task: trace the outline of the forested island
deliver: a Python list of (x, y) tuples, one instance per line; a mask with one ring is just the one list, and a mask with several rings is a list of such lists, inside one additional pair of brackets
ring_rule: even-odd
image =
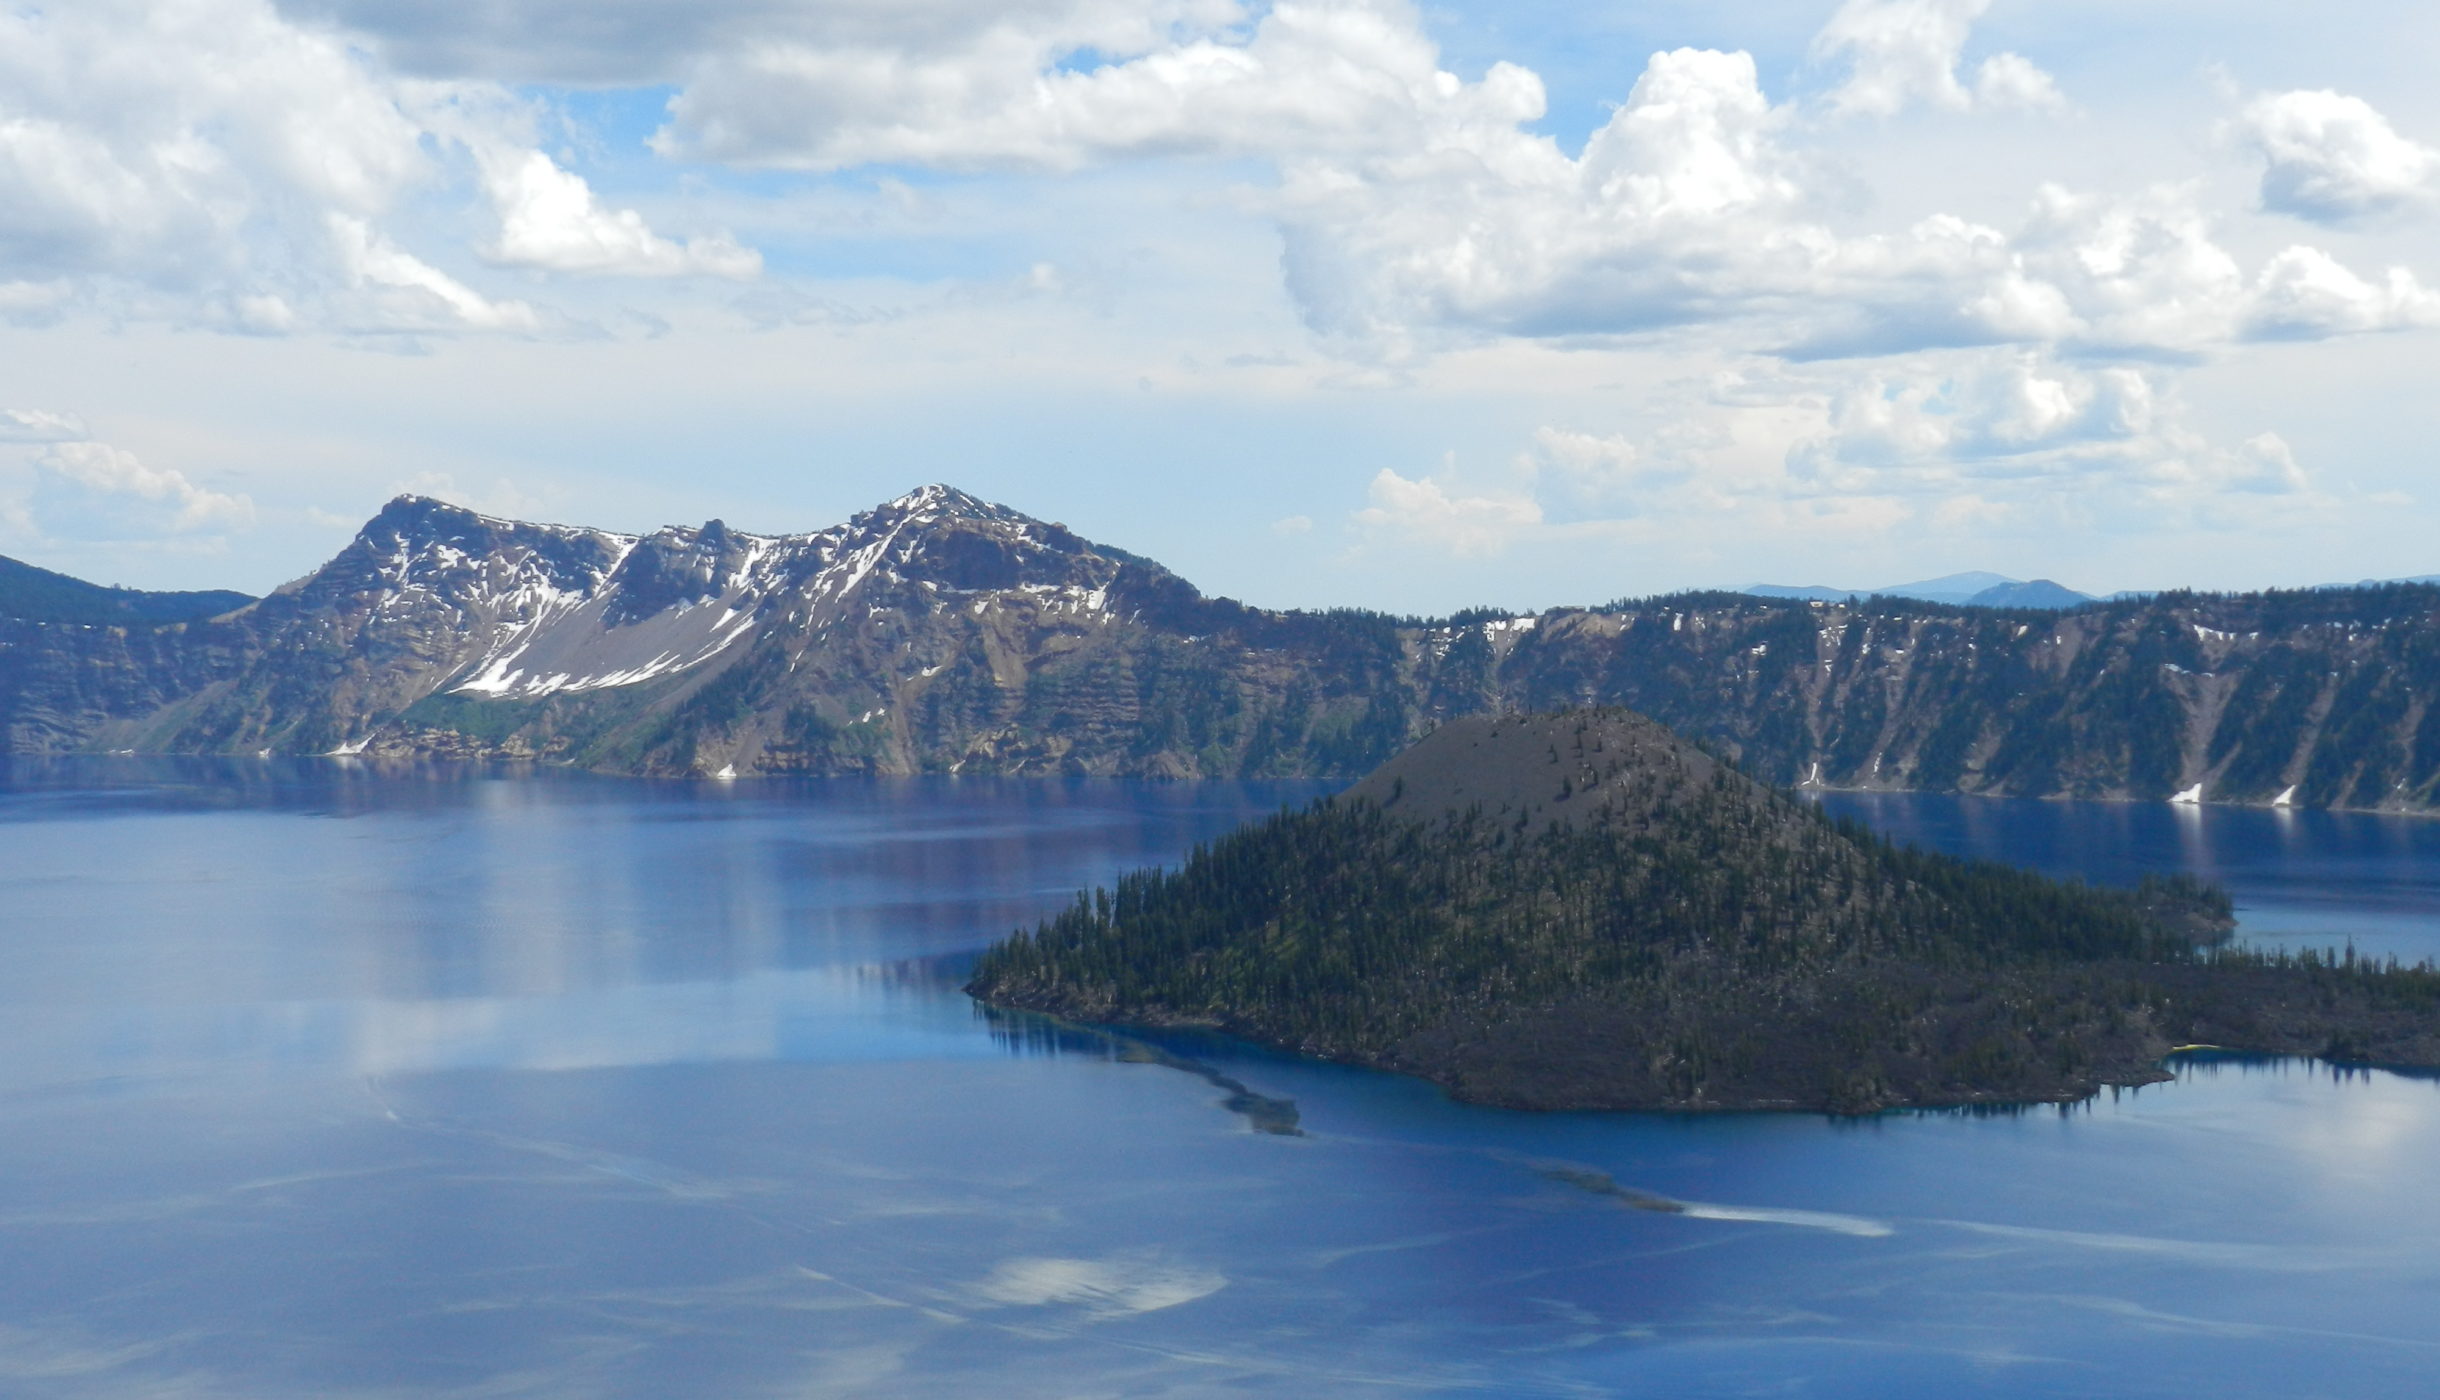
[(2104, 1086), (2158, 1081), (2169, 1050), (2195, 1045), (2440, 1067), (2440, 972), (2225, 947), (2233, 916), (2226, 894), (2182, 875), (2109, 890), (1902, 847), (1750, 777), (1647, 718), (1614, 708), (1446, 723), (1343, 794), (1254, 824), (1192, 853), (1179, 869), (1136, 872), (988, 951), (967, 989), (985, 1002), (1098, 1023), (1211, 1027), (1271, 1046), (1423, 1076), (1463, 1100), (1528, 1109), (1816, 1109), (1855, 1114), (1892, 1107), (2077, 1100)]

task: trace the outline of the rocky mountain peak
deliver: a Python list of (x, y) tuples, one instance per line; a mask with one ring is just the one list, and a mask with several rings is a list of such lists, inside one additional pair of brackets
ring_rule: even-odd
[(508, 523), (491, 519), (469, 509), (436, 498), (407, 493), (391, 498), (359, 531), (353, 544), (378, 552), (391, 552), (402, 544), (412, 547), (436, 542), (469, 543), (488, 538), (494, 527)]
[(1090, 548), (1062, 525), (1046, 521), (944, 484), (930, 484), (852, 517), (843, 528), (849, 538), (895, 534), (904, 539), (937, 534), (981, 533), (1048, 544), (1070, 553)]
[(879, 507), (867, 514), (895, 513), (910, 516), (925, 515), (975, 519), (1009, 518), (1028, 519), (1018, 512), (987, 501), (944, 483), (932, 483), (920, 487)]
[(726, 596), (738, 585), (740, 577), (771, 550), (772, 540), (733, 531), (716, 517), (699, 528), (669, 526), (640, 539), (625, 555), (612, 578), (615, 590), (604, 619), (611, 627), (633, 623), (671, 608), (703, 603)]
[(457, 599), (469, 589), (489, 593), (528, 585), (554, 591), (590, 592), (636, 542), (633, 537), (577, 527), (531, 524), (492, 517), (436, 498), (408, 493), (393, 498), (364, 525), (350, 545), (321, 569), (280, 592), (310, 597), (418, 592)]
[(602, 567), (635, 544), (636, 537), (590, 528), (525, 522), (487, 515), (439, 498), (403, 493), (387, 502), (359, 531), (351, 545), (324, 568), (325, 573), (353, 558), (388, 561), (387, 572), (395, 575), (419, 560), (465, 561), (481, 557), (537, 555)]
[(911, 583), (957, 593), (1067, 586), (1091, 589), (1106, 583), (1117, 561), (1065, 528), (945, 485), (929, 485), (864, 512), (822, 537), (827, 566), (814, 591), (843, 595), (850, 587)]

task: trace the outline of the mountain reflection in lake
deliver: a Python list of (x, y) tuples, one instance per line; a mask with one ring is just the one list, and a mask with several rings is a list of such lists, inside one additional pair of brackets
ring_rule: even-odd
[[(1312, 786), (964, 782), (660, 784), (338, 765), (17, 761), (0, 793), (0, 1395), (58, 1397), (1248, 1395), (2368, 1396), (2419, 1394), (2440, 1357), (2440, 1083), (2382, 1072), (2222, 1056), (2182, 1060), (2180, 1082), (2061, 1109), (1871, 1118), (1526, 1115), (1455, 1107), (1425, 1085), (1251, 1050), (1209, 1036), (1124, 1034), (980, 1012), (954, 988), (974, 948), (1089, 883), (1181, 851)], [(2112, 880), (2172, 862), (2229, 880), (2250, 938), (2342, 941), (2414, 958), (2440, 949), (2440, 824), (2306, 814), (1841, 796), (1830, 800), (1911, 838)]]

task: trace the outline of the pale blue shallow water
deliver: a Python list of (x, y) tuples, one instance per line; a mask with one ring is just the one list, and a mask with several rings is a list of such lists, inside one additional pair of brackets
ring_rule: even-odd
[[(2440, 1083), (2301, 1063), (2185, 1062), (2179, 1082), (2058, 1112), (1817, 1117), (1530, 1116), (1454, 1106), (1422, 1084), (1205, 1042), (1169, 1041), (1166, 1065), (1094, 1038), (994, 1030), (954, 988), (959, 957), (1082, 884), (1179, 851), (1310, 787), (993, 782), (653, 784), (561, 777), (383, 776), (342, 764), (17, 763), (0, 778), (0, 1394), (12, 1397), (556, 1397), (1369, 1395), (2390, 1397), (2429, 1394), (2440, 1371)], [(2369, 818), (1850, 796), (1833, 802), (1913, 838), (2111, 880), (2173, 862), (2229, 880), (2251, 937), (2440, 952), (2440, 826)], [(1258, 1134), (1179, 1055), (1297, 1106), (1306, 1136)], [(1564, 1165), (1698, 1205), (1685, 1216), (1640, 1212), (1547, 1175)]]

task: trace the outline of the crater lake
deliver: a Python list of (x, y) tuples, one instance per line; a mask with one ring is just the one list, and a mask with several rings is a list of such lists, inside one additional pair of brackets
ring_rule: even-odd
[[(2183, 1055), (2174, 1082), (2063, 1107), (1876, 1115), (1532, 1115), (1458, 1106), (1420, 1082), (1265, 1053), (1208, 1036), (1112, 1034), (985, 1012), (957, 989), (979, 948), (1091, 886), (1328, 787), (981, 780), (663, 782), (345, 762), (8, 759), (0, 785), (0, 1390), (13, 1396), (243, 1398), (1278, 1395), (2363, 1397), (2420, 1393), (2440, 1359), (2440, 1080), (2309, 1061)], [(2440, 957), (2440, 822), (2328, 813), (1834, 793), (1823, 801), (1904, 840), (2108, 883), (2183, 868), (2230, 887), (2246, 942)]]

